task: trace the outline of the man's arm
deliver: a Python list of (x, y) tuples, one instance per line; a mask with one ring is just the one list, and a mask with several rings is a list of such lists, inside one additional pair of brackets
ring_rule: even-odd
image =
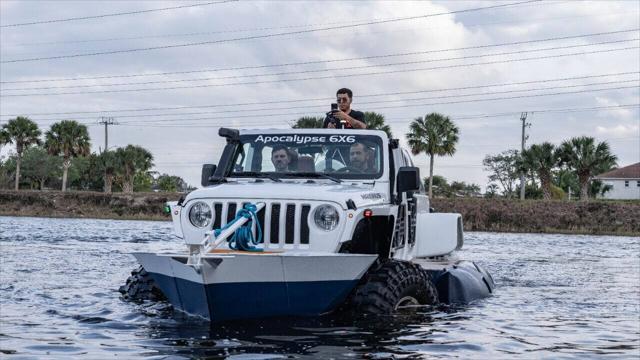
[(362, 121), (356, 119), (350, 116), (345, 114), (348, 119), (347, 120), (351, 125), (354, 129), (365, 129), (367, 128), (366, 124)]
[(335, 126), (330, 120), (329, 116), (326, 116), (323, 123), (323, 128), (335, 128)]
[(366, 129), (367, 127), (365, 123), (363, 121), (356, 119), (341, 111), (338, 111), (334, 113), (334, 115), (342, 120), (346, 121), (351, 124), (351, 126), (355, 129)]

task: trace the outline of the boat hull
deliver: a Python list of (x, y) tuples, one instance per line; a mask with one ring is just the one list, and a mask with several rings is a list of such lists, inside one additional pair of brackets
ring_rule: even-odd
[(206, 255), (200, 268), (187, 265), (187, 255), (142, 253), (133, 254), (176, 309), (214, 321), (277, 316), (317, 316), (331, 311), (341, 304), (376, 258), (376, 255), (287, 253), (273, 254), (241, 254)]
[(494, 292), (495, 284), (493, 279), (487, 270), (474, 262), (468, 261), (459, 261), (440, 270), (433, 270), (429, 271), (439, 295), (439, 302), (447, 304), (464, 304), (469, 303), (475, 300), (486, 298)]

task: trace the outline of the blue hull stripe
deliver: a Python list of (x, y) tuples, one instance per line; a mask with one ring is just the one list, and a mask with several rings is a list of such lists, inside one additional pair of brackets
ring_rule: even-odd
[(359, 280), (327, 281), (301, 282), (262, 282), (203, 284), (155, 273), (150, 273), (157, 284), (173, 305), (180, 310), (215, 321), (276, 316), (316, 316), (330, 311), (343, 302), (349, 293), (356, 285)]

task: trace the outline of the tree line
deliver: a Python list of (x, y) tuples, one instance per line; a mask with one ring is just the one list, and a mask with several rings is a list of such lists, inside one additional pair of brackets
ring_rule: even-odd
[(611, 151), (608, 142), (597, 142), (593, 137), (581, 136), (571, 138), (562, 142), (559, 146), (546, 142), (532, 145), (522, 152), (515, 150), (507, 150), (495, 155), (488, 155), (482, 160), (486, 170), (491, 172), (490, 178), (492, 191), (497, 193), (498, 187), (496, 183), (500, 184), (503, 190), (502, 195), (506, 197), (515, 197), (520, 190), (519, 181), (520, 174), (525, 174), (525, 193), (527, 198), (559, 199), (566, 198), (568, 194), (576, 194), (583, 200), (601, 195), (610, 190), (610, 186), (604, 184), (599, 180), (593, 178), (597, 175), (612, 170), (617, 166), (617, 157)]
[[(10, 178), (16, 190), (22, 185), (42, 189), (46, 186), (59, 186), (64, 192), (70, 183), (72, 188), (80, 190), (101, 190), (105, 192), (120, 191), (126, 192), (158, 190), (167, 191), (186, 191), (192, 188), (179, 177), (150, 171), (153, 166), (153, 155), (141, 146), (131, 145), (99, 153), (90, 153), (90, 140), (86, 126), (72, 120), (64, 120), (53, 124), (41, 140), (42, 133), (37, 124), (25, 117), (18, 117), (9, 121), (0, 128), (0, 145), (15, 144), (15, 153), (4, 160), (0, 158), (0, 187), (10, 187)], [(519, 178), (522, 173), (525, 177), (525, 193), (527, 198), (560, 199), (565, 197), (567, 192), (579, 195), (582, 200), (606, 192), (609, 188), (592, 177), (617, 167), (617, 159), (606, 142), (597, 143), (593, 137), (573, 137), (556, 146), (548, 142), (532, 145), (523, 151), (507, 150), (500, 153), (487, 155), (483, 161), (484, 168), (491, 173), (485, 196), (515, 197), (520, 189)], [(443, 177), (434, 175), (434, 165), (436, 156), (454, 156), (459, 139), (459, 129), (448, 116), (438, 113), (430, 113), (422, 117), (416, 117), (409, 125), (409, 131), (405, 136), (413, 155), (425, 154), (429, 159), (429, 176), (424, 180), (429, 196), (480, 196), (479, 185), (454, 181), (450, 184)], [(385, 131), (389, 137), (393, 137), (390, 126), (385, 123), (384, 115), (373, 112), (365, 112), (365, 121), (369, 129)], [(322, 128), (324, 117), (302, 117), (292, 124), (292, 128)]]
[[(532, 145), (523, 151), (507, 150), (500, 153), (486, 156), (483, 161), (484, 168), (490, 173), (485, 197), (503, 196), (509, 198), (515, 197), (520, 190), (519, 180), (522, 173), (525, 179), (525, 198), (564, 199), (567, 192), (571, 194), (579, 194), (580, 199), (586, 200), (611, 189), (596, 179), (592, 179), (595, 175), (609, 171), (617, 166), (617, 157), (613, 155), (607, 142), (596, 142), (595, 138), (582, 136), (569, 139), (556, 146), (548, 142)], [(423, 153), (429, 157), (429, 175), (424, 181), (430, 197), (437, 196), (453, 197), (458, 196), (480, 196), (480, 189), (479, 185), (453, 181), (450, 185), (443, 176), (434, 175), (434, 164), (436, 156), (454, 156), (459, 138), (459, 129), (448, 116), (438, 113), (430, 113), (422, 117), (415, 118), (409, 125), (409, 132), (404, 135), (414, 156)], [(384, 115), (373, 112), (365, 112), (365, 121), (369, 129), (382, 130), (392, 137), (391, 129), (385, 122)], [(322, 128), (323, 117), (301, 117), (293, 124), (292, 128)]]
[(0, 128), (0, 146), (11, 144), (15, 146), (15, 152), (6, 159), (0, 159), (0, 188), (13, 188), (18, 191), (21, 186), (41, 190), (47, 187), (59, 187), (63, 192), (68, 189), (100, 191), (107, 193), (118, 191), (129, 193), (136, 191), (186, 191), (192, 188), (180, 177), (167, 174), (160, 174), (150, 170), (153, 166), (153, 155), (144, 147), (132, 145), (92, 154), (89, 134), (86, 126), (72, 120), (63, 120), (54, 124), (43, 134), (36, 123), (25, 117), (20, 116), (9, 121)]

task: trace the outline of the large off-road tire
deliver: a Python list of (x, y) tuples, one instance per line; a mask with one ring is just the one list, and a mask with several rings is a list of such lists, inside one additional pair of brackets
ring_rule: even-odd
[(124, 300), (140, 302), (145, 300), (154, 301), (161, 301), (166, 300), (165, 296), (157, 286), (155, 282), (146, 270), (141, 265), (136, 269), (134, 269), (124, 285), (119, 288), (119, 292), (121, 293)]
[(351, 301), (351, 308), (359, 314), (368, 314), (385, 315), (394, 313), (403, 308), (409, 308), (420, 305), (435, 305), (438, 301), (437, 291), (434, 286), (428, 273), (418, 265), (409, 262), (392, 260), (388, 260), (376, 267), (371, 269), (356, 290)]

